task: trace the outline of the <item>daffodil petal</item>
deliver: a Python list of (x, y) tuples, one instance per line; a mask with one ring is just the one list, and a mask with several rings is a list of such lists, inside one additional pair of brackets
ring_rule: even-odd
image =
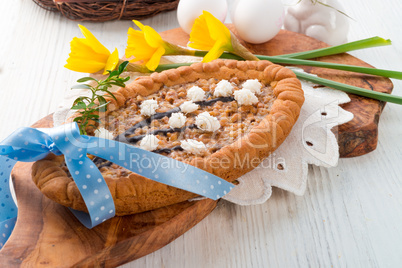
[(129, 57), (134, 56), (136, 61), (143, 60), (147, 60), (152, 57), (152, 56), (156, 50), (156, 49), (148, 45), (146, 41), (142, 32), (129, 28), (128, 33), (127, 47), (125, 51), (126, 56)]
[(165, 53), (165, 49), (163, 47), (159, 47), (152, 56), (146, 64), (146, 66), (149, 70), (154, 71), (158, 66), (160, 62), (161, 58), (164, 54)]
[(204, 15), (202, 15), (197, 18), (196, 18), (191, 31), (190, 36), (190, 42), (187, 46), (197, 49), (204, 50), (208, 50), (212, 48), (215, 42), (210, 36), (210, 35), (207, 23)]
[(84, 44), (80, 38), (75, 38), (70, 42), (71, 51), (69, 55), (70, 58), (78, 58), (83, 60), (87, 60), (92, 61), (90, 60), (106, 63), (108, 56), (106, 55), (96, 53), (92, 48)]
[(139, 39), (144, 39), (144, 33), (141, 31), (136, 30), (130, 27), (128, 30), (127, 34), (129, 35), (127, 36), (132, 36), (132, 38)]
[(211, 61), (219, 58), (225, 50), (225, 48), (224, 44), (217, 42), (216, 42), (214, 46), (204, 57), (202, 62), (209, 62)]
[(115, 48), (115, 49), (111, 55), (109, 57), (105, 66), (103, 74), (105, 74), (104, 75), (108, 73), (107, 71), (109, 70), (111, 71), (115, 69), (119, 61), (119, 57), (117, 48)]
[(145, 39), (148, 44), (152, 47), (157, 48), (161, 46), (163, 46), (164, 42), (160, 35), (151, 27), (147, 26), (145, 26), (143, 30)]
[(203, 11), (203, 15), (205, 16), (205, 20), (211, 37), (214, 40), (225, 40), (230, 43), (230, 38), (231, 38), (229, 29), (219, 20), (216, 18), (210, 13), (206, 11)]
[(142, 32), (144, 29), (144, 25), (140, 22), (136, 20), (133, 20), (133, 21), (141, 30)]
[(110, 55), (110, 51), (97, 40), (96, 38), (88, 29), (81, 25), (79, 25), (79, 27), (82, 33), (85, 37), (87, 41), (89, 46), (94, 49), (95, 52), (107, 55)]
[(64, 67), (73, 71), (87, 73), (95, 73), (101, 70), (105, 67), (105, 64), (100, 62), (95, 61), (91, 61), (85, 60), (85, 61), (78, 59), (69, 59)]

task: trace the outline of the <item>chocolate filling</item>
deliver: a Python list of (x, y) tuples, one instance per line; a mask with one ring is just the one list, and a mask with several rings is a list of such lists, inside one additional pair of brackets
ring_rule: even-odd
[[(113, 139), (120, 142), (131, 144), (129, 143), (135, 143), (141, 140), (145, 135), (136, 136), (128, 138), (127, 137), (134, 134), (136, 130), (150, 125), (152, 121), (164, 118), (165, 116), (169, 117), (173, 114), (181, 111), (179, 107), (177, 107), (165, 112), (161, 113), (157, 113), (141, 121), (123, 133)], [(219, 97), (211, 100), (195, 102), (197, 104), (201, 107), (210, 106), (219, 101), (226, 102), (234, 101), (234, 97)], [(158, 130), (154, 131), (148, 134), (162, 134), (166, 135), (167, 133), (180, 132), (186, 128), (168, 128), (170, 129)], [(196, 128), (192, 124), (189, 128)]]

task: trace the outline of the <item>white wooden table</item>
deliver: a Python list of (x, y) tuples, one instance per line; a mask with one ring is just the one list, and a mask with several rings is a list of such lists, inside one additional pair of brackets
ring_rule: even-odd
[[(217, 209), (198, 225), (167, 246), (147, 256), (125, 265), (124, 267), (342, 267), (402, 267), (402, 106), (387, 104), (380, 119), (378, 149), (365, 156), (340, 161), (338, 167), (329, 169), (310, 166), (308, 186), (305, 196), (299, 197), (276, 188), (271, 199), (263, 205), (242, 207), (222, 201)], [(63, 68), (69, 52), (69, 41), (80, 34), (77, 23), (40, 8), (30, 0), (1, 0), (0, 5), (1, 22), (0, 49), (0, 141), (19, 126), (28, 126), (54, 111), (76, 80), (83, 75)], [(350, 22), (349, 41), (378, 35), (393, 40), (393, 46), (354, 52), (352, 54), (379, 68), (402, 70), (401, 2), (396, 0), (357, 0), (353, 1), (342, 1), (346, 12), (356, 20)], [(127, 28), (133, 25), (129, 20), (103, 23), (83, 23), (110, 49), (117, 47), (122, 55), (125, 47)], [(158, 15), (142, 22), (160, 31), (178, 27), (175, 11)], [(394, 94), (402, 95), (402, 81), (394, 81)]]

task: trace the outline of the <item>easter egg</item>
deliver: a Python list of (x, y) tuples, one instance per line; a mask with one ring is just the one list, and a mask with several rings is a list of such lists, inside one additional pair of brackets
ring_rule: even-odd
[(177, 16), (180, 27), (187, 33), (190, 34), (191, 30), (193, 24), (195, 19), (202, 14), (204, 10), (209, 12), (218, 19), (223, 22), (226, 18), (228, 8), (226, 0), (180, 0), (177, 11)]
[(284, 7), (281, 0), (241, 0), (236, 3), (234, 12), (232, 14), (232, 20), (239, 36), (248, 43), (258, 44), (266, 42), (273, 38), (280, 30), (283, 24), (285, 12), (284, 11)]

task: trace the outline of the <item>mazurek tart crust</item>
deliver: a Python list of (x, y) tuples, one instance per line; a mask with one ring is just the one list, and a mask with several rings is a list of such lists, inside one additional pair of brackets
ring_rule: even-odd
[[(115, 94), (116, 100), (111, 98), (106, 114), (101, 116), (106, 128), (118, 140), (165, 155), (197, 167), (231, 182), (256, 167), (286, 139), (297, 119), (304, 99), (300, 83), (293, 72), (286, 68), (267, 61), (250, 61), (216, 60), (209, 63), (199, 63), (162, 72), (139, 78), (124, 88), (120, 88)], [(116, 215), (124, 215), (137, 213), (181, 202), (196, 197), (194, 194), (150, 180), (107, 161), (95, 158), (94, 160), (106, 181), (112, 194), (116, 208)], [(33, 165), (32, 172), (34, 182), (47, 197), (65, 206), (86, 212), (86, 207), (79, 192), (66, 167), (62, 156), (50, 155), (47, 159), (38, 161)], [(199, 120), (203, 115), (208, 117), (213, 125), (211, 129), (204, 129)], [(145, 137), (149, 138), (151, 133), (158, 143), (153, 147), (144, 147)], [(143, 112), (147, 103), (157, 103), (153, 111), (154, 115)], [(246, 83), (261, 85), (256, 91), (246, 89)], [(182, 106), (185, 101), (192, 104), (186, 107)], [(196, 110), (187, 108), (199, 106)]]

